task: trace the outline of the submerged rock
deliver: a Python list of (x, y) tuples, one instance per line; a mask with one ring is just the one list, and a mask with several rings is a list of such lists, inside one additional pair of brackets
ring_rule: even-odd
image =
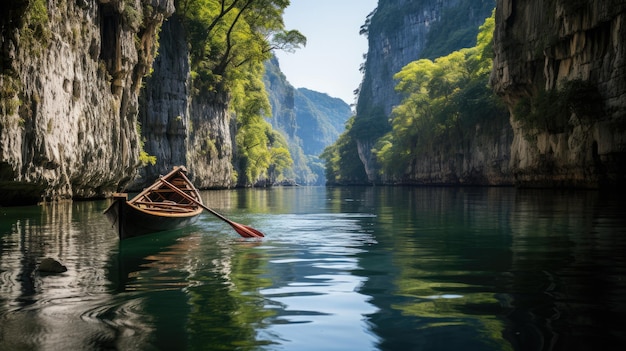
[(67, 271), (67, 268), (59, 262), (54, 259), (50, 258), (44, 258), (39, 265), (39, 270), (40, 272), (51, 273), (62, 273)]

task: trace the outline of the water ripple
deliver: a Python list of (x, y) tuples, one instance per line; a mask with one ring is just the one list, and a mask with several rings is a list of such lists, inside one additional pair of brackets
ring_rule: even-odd
[[(276, 272), (268, 275), (273, 282), (272, 286), (259, 290), (266, 301), (266, 307), (274, 311), (275, 315), (268, 320), (272, 326), (263, 331), (263, 335), (270, 335), (283, 341), (295, 349), (311, 349), (312, 345), (321, 348), (369, 349), (376, 341), (374, 336), (362, 332), (368, 328), (365, 316), (378, 310), (369, 301), (369, 297), (358, 292), (367, 278), (353, 274), (360, 269), (357, 256), (365, 251), (368, 246), (375, 245), (376, 241), (363, 225), (376, 217), (369, 214), (323, 214), (285, 215), (273, 219), (273, 224), (266, 239), (260, 249), (266, 251), (269, 256), (267, 272)], [(340, 338), (334, 338), (336, 345), (324, 345), (322, 340), (335, 333), (346, 333), (343, 335), (359, 335), (359, 341), (350, 345), (341, 345)], [(306, 324), (306, 337), (300, 333), (301, 329), (293, 329), (288, 326)]]

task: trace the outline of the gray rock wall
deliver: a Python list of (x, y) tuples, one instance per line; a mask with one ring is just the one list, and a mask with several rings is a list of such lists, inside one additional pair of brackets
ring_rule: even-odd
[[(369, 46), (367, 56), (364, 88), (359, 94), (368, 102), (359, 100), (360, 105), (370, 104), (374, 106), (381, 106), (385, 115), (389, 116), (394, 106), (400, 103), (402, 97), (395, 92), (395, 82), (393, 76), (409, 63), (420, 58), (420, 54), (425, 49), (428, 32), (434, 23), (441, 20), (441, 16), (444, 8), (456, 6), (460, 0), (425, 0), (418, 11), (403, 11), (400, 18), (390, 18), (384, 17), (383, 22), (394, 21), (398, 22), (396, 26), (376, 25), (380, 20), (373, 18), (368, 37)], [(379, 11), (390, 8), (405, 8), (411, 0), (381, 0), (378, 5)], [(389, 29), (382, 29), (389, 26)]]
[(190, 101), (190, 70), (188, 56), (188, 50), (183, 27), (179, 17), (175, 13), (163, 25), (159, 34), (159, 52), (154, 61), (152, 73), (145, 80), (145, 89), (141, 91), (140, 101), (139, 118), (141, 125), (141, 136), (144, 142), (144, 150), (151, 156), (156, 157), (156, 164), (140, 168), (139, 176), (128, 187), (136, 189), (147, 186), (159, 175), (167, 174), (174, 166), (187, 165), (187, 148), (190, 125), (189, 109)]
[[(499, 125), (484, 126), (476, 125), (473, 136), (468, 138), (466, 143), (451, 143), (447, 145), (436, 145), (431, 152), (416, 155), (406, 172), (408, 176), (402, 180), (402, 184), (435, 185), (468, 185), (497, 186), (512, 185), (514, 181), (511, 175), (509, 167), (510, 147), (513, 135), (510, 125), (506, 122)], [(484, 131), (489, 128), (489, 132)]]
[(139, 142), (137, 131), (138, 96), (143, 76), (149, 70), (154, 54), (154, 39), (161, 22), (174, 11), (173, 0), (90, 0), (42, 2), (47, 8), (47, 19), (29, 27), (28, 5), (36, 2), (13, 0), (9, 11), (2, 16), (2, 33), (0, 44), (2, 102), (0, 120), (0, 189), (3, 193), (2, 201), (8, 203), (15, 199), (38, 200), (103, 196), (120, 188), (130, 180), (138, 166)]
[[(511, 171), (520, 186), (575, 186), (596, 188), (605, 185), (611, 186), (623, 184), (626, 171), (626, 45), (626, 2), (619, 0), (573, 1), (565, 0), (541, 0), (525, 1), (499, 0), (496, 15), (496, 29), (494, 35), (495, 56), (492, 83), (497, 93), (503, 97), (512, 114), (511, 121), (514, 131), (510, 163)], [(547, 130), (543, 128), (528, 128), (515, 114), (517, 105), (525, 99), (536, 101), (541, 91), (563, 88), (570, 81), (581, 81), (598, 96), (597, 107), (591, 106), (595, 102), (587, 100), (579, 107), (574, 100), (566, 108), (566, 120), (558, 130)]]
[(230, 114), (226, 97), (214, 96), (206, 99), (197, 98), (192, 101), (191, 108), (191, 121), (193, 130), (191, 134), (187, 150), (188, 154), (188, 163), (193, 166), (192, 178), (196, 186), (203, 189), (212, 188), (224, 188), (236, 186), (232, 162), (236, 143), (234, 139), (236, 132), (236, 124), (235, 117)]
[(140, 189), (148, 185), (157, 177), (170, 171), (173, 166), (186, 165), (191, 179), (198, 188), (227, 188), (235, 185), (232, 165), (234, 140), (233, 140), (235, 121), (231, 119), (228, 110), (228, 98), (217, 93), (207, 96), (192, 96), (191, 89), (189, 55), (184, 27), (179, 17), (175, 14), (163, 24), (159, 37), (159, 54), (155, 60), (152, 72), (146, 83), (140, 99), (140, 118), (144, 150), (150, 155), (156, 157), (156, 164), (140, 168), (139, 176), (135, 179), (129, 188)]

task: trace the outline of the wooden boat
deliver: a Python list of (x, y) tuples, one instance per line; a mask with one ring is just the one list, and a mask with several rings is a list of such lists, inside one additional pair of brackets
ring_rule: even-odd
[(175, 167), (170, 173), (157, 179), (151, 186), (145, 189), (129, 201), (127, 193), (118, 193), (114, 195), (112, 204), (103, 212), (117, 230), (120, 239), (124, 239), (161, 231), (178, 229), (193, 223), (203, 210), (202, 200), (198, 191), (193, 185), (186, 175), (187, 170), (184, 166)]

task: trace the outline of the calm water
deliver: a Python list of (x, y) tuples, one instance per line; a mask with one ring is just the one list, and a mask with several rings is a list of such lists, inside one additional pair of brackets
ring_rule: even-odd
[[(621, 349), (626, 342), (626, 201), (596, 192), (526, 191), (504, 188), (339, 188), (305, 187), (203, 192), (205, 203), (233, 220), (250, 225), (266, 233), (266, 239), (242, 239), (227, 225), (206, 212), (193, 227), (120, 242), (102, 214), (108, 201), (68, 203), (42, 207), (0, 208), (0, 350), (320, 350), (598, 350)], [(57, 258), (69, 271), (56, 275), (44, 275), (35, 269), (43, 257)]]

